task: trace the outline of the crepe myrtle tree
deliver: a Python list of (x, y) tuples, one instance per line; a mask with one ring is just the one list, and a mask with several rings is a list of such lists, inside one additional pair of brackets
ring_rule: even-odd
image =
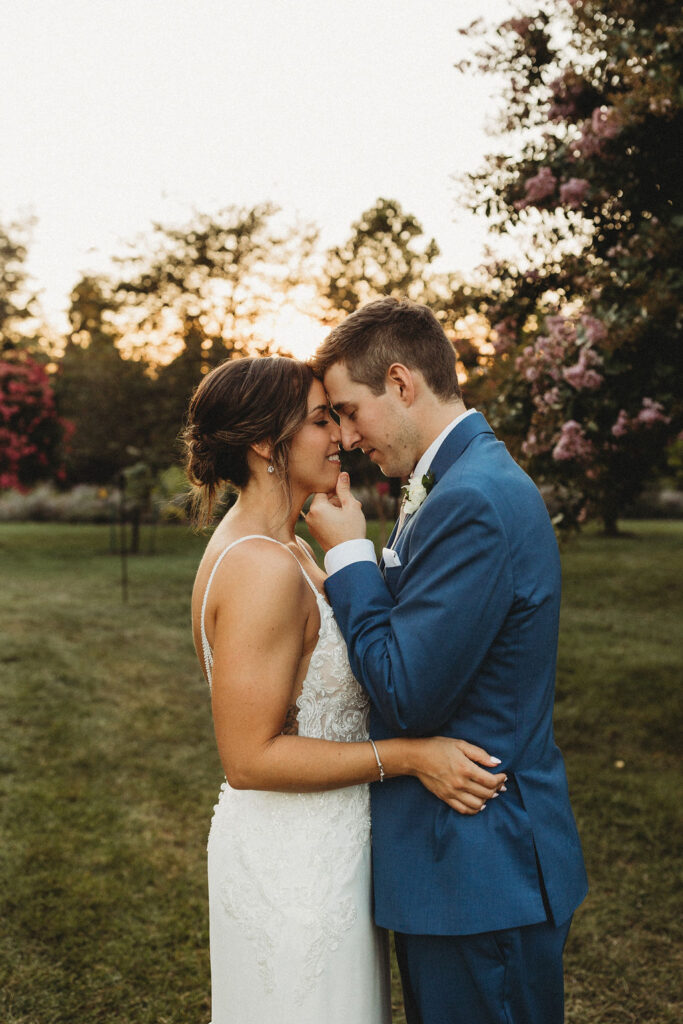
[(683, 8), (673, 0), (653, 4), (639, 0), (557, 0), (551, 7), (520, 13), (493, 29), (478, 22), (463, 30), (474, 52), (457, 67), (495, 73), (506, 84), (498, 132), (503, 145), (467, 183), (472, 209), (488, 217), (494, 230), (515, 240), (516, 260), (492, 264), (478, 307), (491, 323), (492, 358), (470, 385), (496, 426), (534, 476), (555, 485), (558, 525), (571, 526), (593, 514), (602, 518), (607, 534), (616, 534), (619, 514), (652, 474), (664, 466), (667, 447), (682, 429), (680, 390), (676, 385), (682, 322), (683, 274), (683, 176), (680, 171), (683, 124)]

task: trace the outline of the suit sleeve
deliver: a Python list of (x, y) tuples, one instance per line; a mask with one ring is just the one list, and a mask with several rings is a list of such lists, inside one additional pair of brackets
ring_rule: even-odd
[(395, 732), (418, 735), (432, 734), (455, 713), (502, 626), (513, 600), (513, 587), (507, 539), (500, 518), (490, 500), (475, 488), (459, 488), (457, 493), (433, 494), (415, 522), (410, 540), (410, 559), (402, 570), (395, 600), (377, 567), (368, 562), (353, 563), (328, 578), (325, 586), (341, 630), (345, 638), (354, 674), (365, 687), (385, 724)]

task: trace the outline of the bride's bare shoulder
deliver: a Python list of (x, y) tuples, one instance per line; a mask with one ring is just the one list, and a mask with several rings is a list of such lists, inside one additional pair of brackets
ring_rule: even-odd
[(214, 567), (216, 568), (209, 595), (209, 604), (244, 602), (250, 603), (257, 594), (263, 602), (274, 597), (282, 601), (298, 595), (304, 580), (296, 558), (285, 546), (262, 536), (243, 538), (212, 550), (208, 547), (197, 574), (196, 588), (202, 592)]

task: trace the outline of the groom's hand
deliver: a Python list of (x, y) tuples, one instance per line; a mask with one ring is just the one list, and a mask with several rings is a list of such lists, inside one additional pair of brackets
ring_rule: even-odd
[(331, 548), (346, 541), (366, 538), (366, 521), (362, 511), (361, 503), (353, 497), (350, 487), (350, 479), (348, 473), (340, 473), (337, 482), (336, 491), (329, 494), (316, 493), (306, 516), (306, 523), (312, 535), (326, 552)]

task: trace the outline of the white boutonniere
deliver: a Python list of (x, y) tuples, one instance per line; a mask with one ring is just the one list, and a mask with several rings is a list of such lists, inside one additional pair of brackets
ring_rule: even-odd
[(428, 471), (420, 480), (416, 479), (411, 480), (402, 489), (404, 497), (403, 502), (403, 509), (406, 515), (411, 515), (420, 507), (433, 487), (435, 482), (432, 472)]

